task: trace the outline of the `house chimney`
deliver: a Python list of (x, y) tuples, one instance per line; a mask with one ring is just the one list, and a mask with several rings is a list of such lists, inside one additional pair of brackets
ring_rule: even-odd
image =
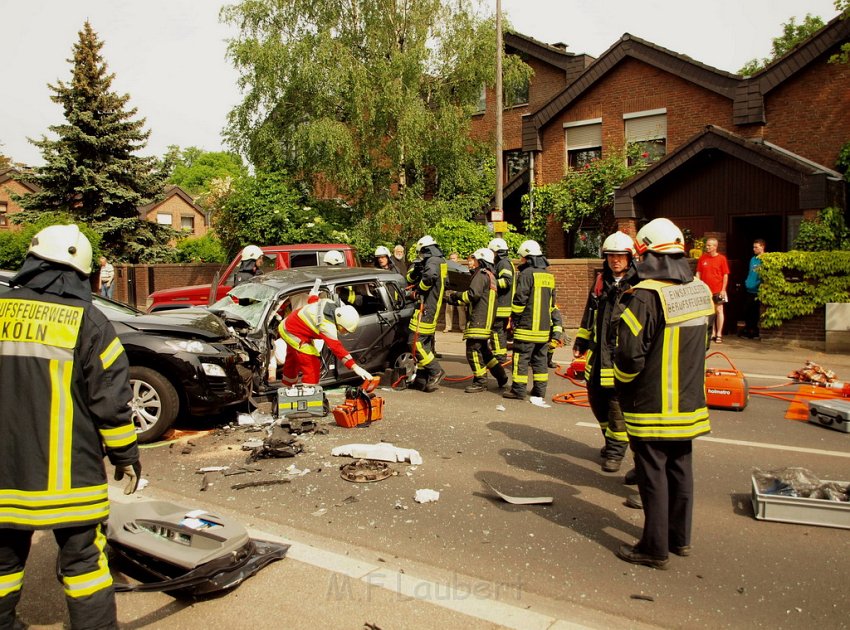
[(558, 42), (551, 45), (551, 46), (560, 50), (566, 52), (568, 46), (566, 43), (562, 42)]

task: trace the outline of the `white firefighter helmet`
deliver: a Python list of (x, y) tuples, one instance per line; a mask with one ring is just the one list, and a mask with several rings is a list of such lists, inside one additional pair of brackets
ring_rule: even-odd
[(242, 250), (241, 257), (242, 261), (252, 260), (256, 260), (260, 259), (263, 255), (262, 251), (259, 246), (253, 245), (248, 245)]
[(518, 249), (518, 253), (520, 257), (537, 256), (543, 256), (542, 251), (539, 243), (533, 240), (527, 240), (522, 243)]
[(608, 236), (603, 243), (601, 248), (603, 256), (607, 254), (628, 254), (633, 256), (635, 252), (634, 240), (628, 235), (623, 232), (619, 231)]
[(323, 258), (324, 265), (335, 266), (339, 266), (343, 265), (345, 261), (342, 253), (337, 250), (331, 250), (326, 252)]
[(684, 253), (684, 237), (680, 229), (671, 221), (665, 218), (658, 218), (649, 222), (639, 230), (636, 239), (636, 245), (637, 253), (642, 254), (648, 250), (660, 254), (673, 254)]
[(488, 248), (481, 248), (476, 250), (473, 254), (473, 258), (480, 261), (483, 260), (488, 263), (493, 264), (495, 258), (493, 250)]
[(353, 306), (346, 304), (335, 309), (334, 314), (336, 324), (348, 332), (353, 333), (358, 327), (360, 317), (357, 311)]
[(425, 235), (416, 242), (415, 249), (416, 253), (418, 254), (422, 248), (429, 246), (436, 245), (436, 242), (431, 235)]
[(384, 256), (389, 257), (392, 255), (391, 254), (388, 248), (384, 246), (378, 246), (374, 252), (374, 256), (377, 257)]
[(72, 224), (68, 225), (55, 225), (44, 228), (32, 237), (28, 253), (44, 260), (68, 266), (87, 276), (91, 274), (92, 266), (92, 247), (87, 237), (82, 233), (77, 225)]
[(501, 238), (494, 238), (488, 243), (488, 248), (494, 252), (505, 251), (509, 248), (505, 240)]

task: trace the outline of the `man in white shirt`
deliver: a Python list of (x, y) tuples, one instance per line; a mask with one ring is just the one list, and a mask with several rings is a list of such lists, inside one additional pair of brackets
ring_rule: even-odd
[(100, 266), (100, 295), (111, 299), (113, 298), (114, 280), (115, 273), (113, 265), (108, 262), (105, 256), (101, 256), (99, 260)]

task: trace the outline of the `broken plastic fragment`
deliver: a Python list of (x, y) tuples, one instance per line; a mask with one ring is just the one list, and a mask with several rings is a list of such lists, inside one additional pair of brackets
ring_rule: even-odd
[(506, 409), (504, 405), (500, 404), (498, 406), (497, 404), (496, 410), (499, 411), (504, 412)]
[(552, 405), (547, 404), (542, 397), (531, 396), (529, 400), (531, 404), (543, 408), (550, 408)]
[(511, 504), (518, 505), (549, 504), (553, 503), (553, 497), (544, 496), (538, 497), (516, 497), (507, 495), (499, 491), (488, 482), (484, 481), (485, 484), (502, 499)]
[(439, 492), (431, 489), (420, 489), (415, 492), (414, 500), (419, 503), (435, 502), (439, 500), (440, 494)]
[(375, 460), (393, 462), (401, 462), (408, 461), (414, 465), (422, 464), (423, 460), (417, 450), (396, 447), (389, 443), (379, 443), (373, 445), (361, 444), (351, 444), (343, 445), (333, 448), (331, 452), (332, 456), (349, 456), (354, 458)]

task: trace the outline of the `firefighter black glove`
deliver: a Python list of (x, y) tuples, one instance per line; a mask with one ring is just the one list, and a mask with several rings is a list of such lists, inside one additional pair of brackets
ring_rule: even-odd
[(120, 481), (126, 476), (128, 480), (124, 490), (124, 495), (129, 495), (135, 493), (138, 487), (141, 476), (142, 467), (140, 461), (137, 461), (130, 465), (120, 466), (116, 466), (114, 474), (114, 478), (116, 481)]

